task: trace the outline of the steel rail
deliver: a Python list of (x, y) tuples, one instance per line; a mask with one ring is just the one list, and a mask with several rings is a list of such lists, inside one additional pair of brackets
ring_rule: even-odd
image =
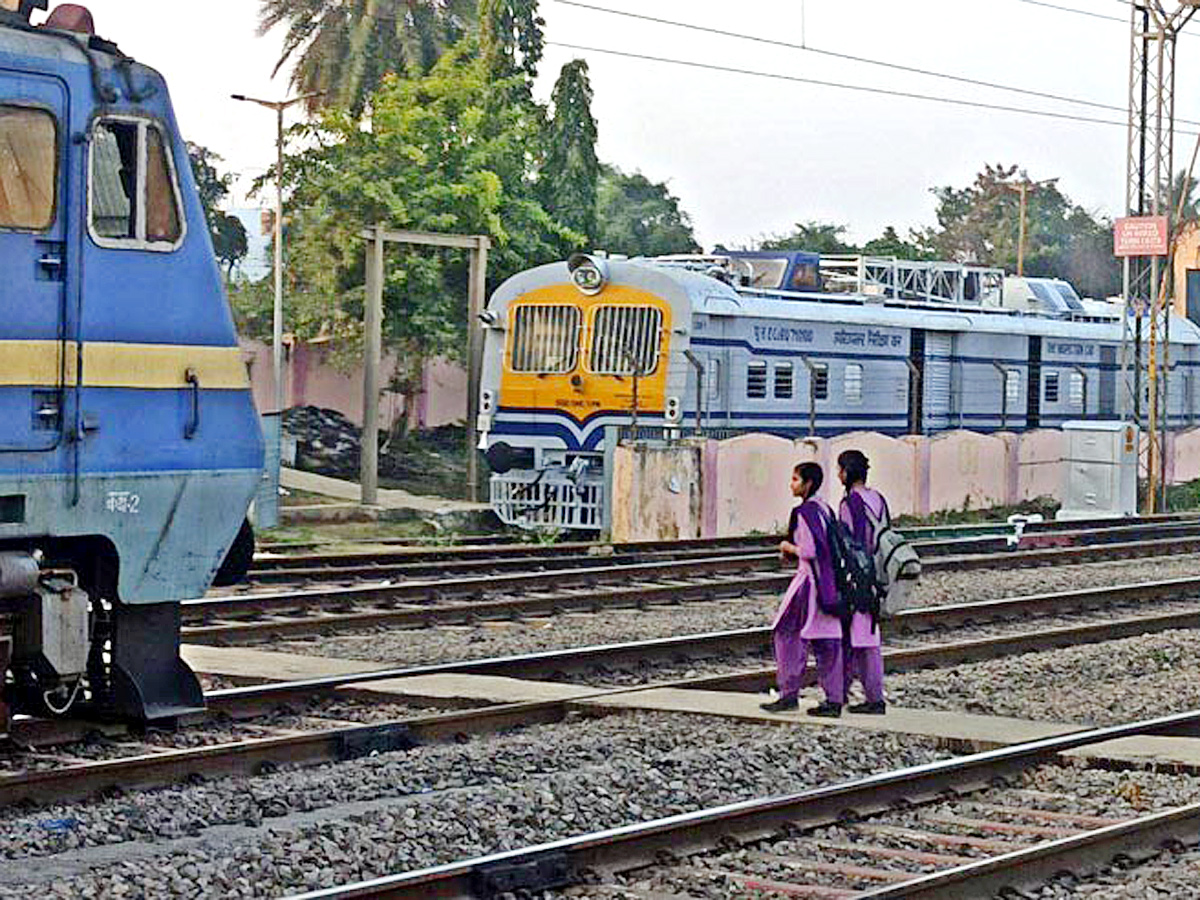
[[(424, 742), (562, 720), (572, 711), (600, 714), (624, 710), (619, 704), (609, 710), (604, 701), (615, 697), (663, 688), (760, 690), (774, 681), (774, 669), (762, 669), (594, 691), (570, 698), (509, 704), (385, 723), (250, 740), (0, 776), (0, 806), (23, 801), (76, 800), (113, 788), (152, 787), (193, 778), (255, 773), (277, 764), (312, 764), (390, 750), (405, 749)], [(728, 647), (763, 648), (762, 629), (746, 630), (455, 663), (368, 672), (218, 691), (208, 694), (209, 714), (243, 717), (311, 698), (316, 694), (346, 688), (369, 692), (371, 684), (413, 676), (448, 673), (505, 675), (546, 674), (548, 667), (564, 671), (595, 665), (598, 659), (615, 666), (622, 660), (642, 662), (658, 657), (681, 658), (706, 652), (728, 652)], [(1059, 646), (1078, 640), (1102, 640), (1112, 633), (1136, 634), (1166, 627), (1195, 627), (1200, 624), (1200, 610), (1189, 613), (1005, 637), (885, 652), (885, 666), (894, 672)]]
[[(616, 543), (572, 542), (551, 545), (519, 544), (480, 546), (419, 547), (378, 551), (365, 550), (339, 553), (257, 557), (251, 572), (254, 577), (276, 570), (303, 567), (332, 572), (341, 567), (377, 568), (390, 565), (482, 560), (486, 563), (501, 559), (543, 559), (583, 557), (600, 552), (615, 557), (643, 554), (665, 554), (726, 550), (734, 552), (758, 549), (774, 544), (773, 538), (760, 536), (738, 536), (733, 537)], [(1183, 530), (1200, 528), (1200, 520), (1193, 514), (1133, 520), (1107, 519), (1033, 523), (1023, 526), (1023, 534), (1031, 539), (1036, 536), (1070, 538), (1100, 538), (1105, 535), (1132, 534), (1165, 529)], [(927, 554), (945, 553), (974, 543), (979, 549), (1003, 547), (1016, 532), (1013, 525), (984, 526), (958, 526), (900, 529)]]
[[(258, 546), (261, 560), (268, 562), (290, 550), (329, 546), (347, 543), (366, 543), (391, 548), (393, 552), (422, 552), (428, 550), (451, 553), (460, 550), (489, 548), (502, 551), (508, 548), (538, 547), (535, 541), (515, 541), (512, 535), (491, 533), (470, 535), (458, 535), (448, 540), (444, 537), (414, 538), (381, 537), (366, 541), (313, 540), (290, 542), (264, 542)], [(1051, 532), (1066, 529), (1103, 529), (1134, 524), (1150, 525), (1183, 522), (1200, 522), (1195, 513), (1182, 512), (1120, 518), (1105, 517), (1065, 520), (1045, 519), (1040, 522), (1023, 523), (1025, 533)], [(1005, 535), (1014, 532), (1014, 523), (996, 521), (970, 524), (956, 524), (913, 526), (902, 526), (901, 530), (911, 539), (952, 538)], [(682, 542), (635, 541), (614, 544), (596, 541), (568, 542), (575, 547), (613, 546), (620, 547), (637, 547), (657, 545), (671, 546)], [(711, 544), (711, 539), (693, 539), (692, 543)], [(720, 540), (739, 540), (739, 538), (723, 538)], [(547, 545), (557, 547), (565, 544)]]
[[(770, 628), (749, 628), (571, 648), (535, 653), (369, 671), (221, 690), (208, 695), (209, 703), (235, 708), (245, 699), (258, 706), (265, 702), (288, 702), (351, 684), (360, 685), (422, 675), (465, 674), (545, 678), (604, 667), (644, 664), (656, 660), (683, 660), (768, 650)], [(1191, 610), (1121, 619), (910, 648), (888, 649), (883, 653), (886, 670), (896, 673), (943, 665), (983, 661), (1017, 653), (1041, 651), (1168, 630), (1200, 627), (1200, 607)], [(762, 690), (774, 684), (773, 666), (748, 671), (705, 676), (689, 680), (689, 684), (703, 689)], [(950, 615), (969, 615), (969, 603), (955, 607), (905, 611), (896, 621), (935, 623), (941, 609), (951, 609)], [(990, 602), (993, 612), (1007, 602), (1011, 617), (1023, 616), (1055, 595)], [(1165, 590), (1184, 590), (1181, 583), (1196, 587), (1195, 578), (1162, 583)], [(1069, 592), (1067, 603), (1080, 604), (1088, 591)], [(1096, 601), (1113, 588), (1096, 589)], [(1144, 586), (1127, 586), (1124, 590), (1137, 594)]]
[(1080, 731), (875, 775), (840, 784), (777, 797), (746, 801), (414, 871), (296, 895), (291, 900), (353, 900), (357, 898), (444, 900), (497, 896), (501, 893), (535, 892), (578, 884), (585, 872), (607, 873), (630, 870), (714, 849), (732, 838), (742, 842), (765, 839), (785, 829), (810, 830), (850, 818), (872, 814), (982, 788), (1073, 749), (1126, 737), (1154, 734), (1200, 734), (1200, 712), (1194, 711), (1123, 725)]
[(1194, 842), (1200, 822), (1200, 804), (1192, 804), (1036, 845), (878, 889), (856, 894), (860, 900), (959, 900), (964, 897), (991, 897), (1010, 892), (1037, 888), (1066, 869), (1074, 873), (1102, 868), (1119, 855), (1133, 857), (1147, 855), (1168, 842)]
[[(208, 623), (184, 627), (186, 641), (239, 643), (274, 636), (293, 636), (326, 633), (334, 629), (389, 625), (409, 627), (496, 618), (648, 604), (664, 598), (682, 601), (754, 591), (782, 590), (792, 577), (790, 571), (751, 575), (757, 569), (780, 566), (777, 553), (764, 553), (693, 560), (579, 568), (564, 572), (543, 572), (331, 588), (318, 591), (262, 592), (183, 601), (181, 611), (188, 620)], [(1148, 542), (1127, 542), (967, 556), (942, 557), (922, 561), (925, 571), (965, 571), (1004, 566), (1023, 567), (1064, 561), (1069, 564), (1102, 558), (1130, 558), (1148, 555), (1175, 555), (1200, 550), (1199, 536), (1187, 539), (1160, 539)], [(561, 590), (574, 585), (592, 588), (601, 580), (639, 578), (687, 578), (732, 571), (744, 572), (746, 577), (739, 583), (642, 585), (631, 588), (611, 588), (582, 594)], [(469, 605), (421, 605), (422, 601), (464, 594), (482, 597), (502, 590), (536, 590), (550, 587), (556, 592), (549, 596), (474, 601)], [(306, 615), (302, 618), (241, 622), (235, 620), (272, 611)], [(363, 602), (395, 605), (392, 609), (344, 611), (350, 605)], [(343, 607), (339, 614), (312, 614), (331, 606)]]
[[(593, 545), (589, 551), (599, 548), (612, 551), (604, 554), (578, 552), (569, 554), (545, 555), (490, 556), (477, 559), (446, 559), (439, 561), (397, 562), (370, 555), (362, 556), (351, 562), (346, 558), (309, 558), (293, 566), (280, 566), (251, 572), (250, 581), (256, 584), (445, 576), (464, 571), (475, 572), (483, 569), (491, 573), (540, 569), (566, 570), (585, 567), (603, 559), (616, 566), (663, 560), (677, 560), (773, 551), (773, 541), (761, 538), (743, 539), (732, 547), (692, 546), (644, 550), (612, 549), (611, 545)], [(923, 559), (963, 554), (998, 553), (1045, 548), (1126, 542), (1131, 538), (1149, 534), (1154, 539), (1200, 537), (1200, 523), (1175, 523), (1150, 527), (1142, 525), (1118, 526), (1102, 530), (1062, 531), (1039, 535), (1023, 535), (1017, 547), (1012, 536), (965, 537), (932, 541), (915, 541), (913, 545)]]

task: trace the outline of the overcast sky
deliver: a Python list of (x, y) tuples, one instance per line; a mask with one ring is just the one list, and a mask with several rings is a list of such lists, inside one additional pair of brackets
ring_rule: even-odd
[[(1064, 12), (1030, 0), (751, 0), (738, 4), (708, 0), (586, 0), (591, 4), (725, 31), (1112, 105), (1116, 110), (1076, 105), (916, 75), (791, 48), (656, 24), (542, 0), (547, 40), (590, 49), (547, 48), (538, 92), (544, 100), (562, 63), (582, 55), (590, 65), (602, 160), (667, 182), (689, 212), (704, 246), (745, 244), (810, 218), (846, 224), (853, 239), (866, 241), (891, 223), (901, 230), (934, 224), (932, 185), (966, 186), (985, 162), (1020, 163), (1034, 179), (1059, 177), (1061, 190), (1092, 211), (1119, 216), (1124, 199), (1125, 112), (1129, 41), (1128, 8), (1122, 0), (1046, 0), (1118, 18), (1120, 22)], [(270, 77), (281, 46), (279, 34), (257, 37), (257, 0), (88, 0), (100, 33), (166, 75), (185, 137), (211, 148), (247, 182), (271, 163), (274, 153), (274, 113), (228, 99), (232, 92), (277, 99), (287, 92), (287, 76)], [(783, 76), (1071, 114), (1120, 122), (1121, 126), (1059, 120), (605, 54), (604, 49)], [(1177, 117), (1200, 121), (1200, 22), (1179, 40)], [(1176, 168), (1186, 167), (1194, 138), (1184, 133), (1177, 142)]]

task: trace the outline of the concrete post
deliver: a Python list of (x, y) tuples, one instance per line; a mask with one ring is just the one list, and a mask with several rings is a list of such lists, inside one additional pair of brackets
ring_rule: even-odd
[(360, 461), (361, 504), (375, 506), (378, 502), (378, 448), (380, 377), (383, 309), (384, 243), (383, 227), (377, 224), (367, 249), (366, 282), (366, 299), (364, 323), (364, 408)]
[(468, 334), (468, 389), (465, 436), (470, 501), (478, 502), (479, 490), (478, 454), (475, 435), (478, 417), (483, 347), (480, 317), (485, 307), (487, 261), (490, 242), (487, 236), (476, 236), (476, 247), (470, 251), (469, 296), (467, 328)]

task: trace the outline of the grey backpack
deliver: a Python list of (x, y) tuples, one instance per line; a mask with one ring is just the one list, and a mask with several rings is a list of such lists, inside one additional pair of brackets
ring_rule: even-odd
[(863, 507), (874, 534), (876, 542), (875, 563), (877, 577), (885, 589), (880, 608), (881, 618), (890, 618), (910, 605), (912, 591), (921, 573), (921, 564), (918, 555), (912, 546), (892, 525), (886, 503), (882, 521), (876, 518), (865, 501)]

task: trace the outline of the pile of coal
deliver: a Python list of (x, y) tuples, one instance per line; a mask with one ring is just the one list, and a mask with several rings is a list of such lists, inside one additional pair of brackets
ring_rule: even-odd
[(295, 468), (336, 477), (357, 476), (360, 463), (361, 429), (339, 411), (309, 406), (288, 408), (283, 415), (283, 430), (285, 435), (294, 439), (296, 443)]

